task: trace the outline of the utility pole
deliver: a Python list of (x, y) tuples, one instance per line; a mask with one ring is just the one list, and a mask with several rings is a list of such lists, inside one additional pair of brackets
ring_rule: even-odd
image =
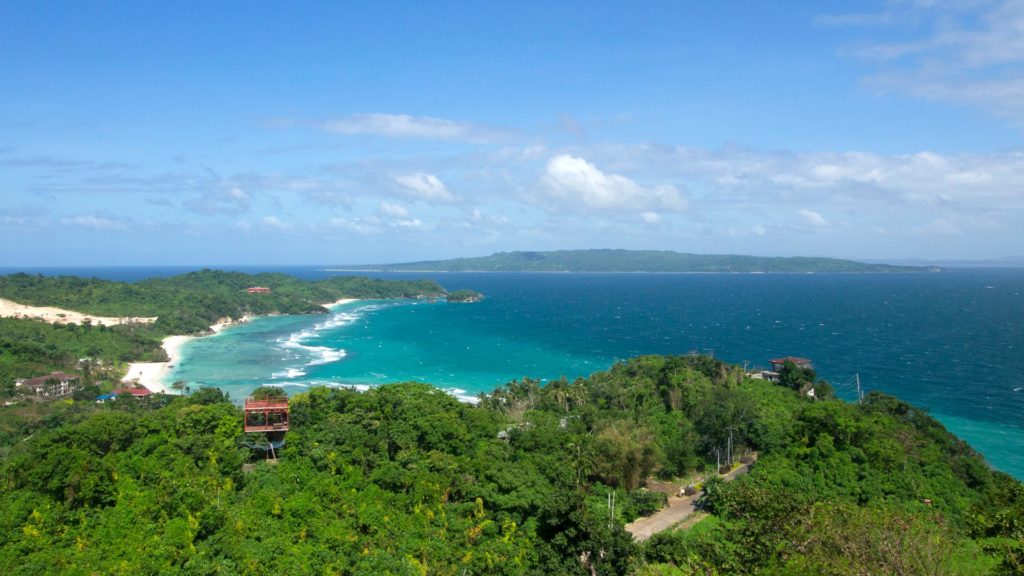
[(731, 467), (733, 462), (732, 457), (732, 449), (733, 429), (730, 427), (729, 432), (728, 446), (727, 461), (728, 465)]
[(855, 374), (856, 381), (856, 385), (858, 397), (858, 403), (863, 405), (863, 391), (862, 391), (859, 377), (859, 373)]
[(720, 463), (720, 449), (716, 447), (716, 474), (720, 473), (721, 464)]

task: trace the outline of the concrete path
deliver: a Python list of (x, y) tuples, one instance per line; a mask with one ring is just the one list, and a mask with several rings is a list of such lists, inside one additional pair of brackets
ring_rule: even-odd
[[(625, 530), (631, 534), (637, 541), (643, 541), (655, 534), (671, 528), (697, 512), (695, 505), (697, 500), (702, 496), (703, 492), (694, 495), (679, 497), (670, 495), (667, 507), (650, 516), (641, 518), (625, 526)], [(745, 464), (721, 477), (726, 481), (730, 481), (743, 474), (749, 470), (750, 464)]]

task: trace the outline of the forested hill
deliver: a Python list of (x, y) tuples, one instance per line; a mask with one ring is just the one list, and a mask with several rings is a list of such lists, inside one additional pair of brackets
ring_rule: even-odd
[(936, 271), (934, 267), (897, 266), (865, 263), (842, 259), (803, 257), (761, 257), (738, 255), (704, 255), (664, 251), (605, 250), (576, 250), (537, 252), (501, 252), (484, 257), (365, 266), (348, 267), (355, 270), (475, 272), (679, 272), (724, 273), (846, 273), (872, 272), (913, 272)]
[[(1024, 564), (1024, 486), (991, 468), (972, 450), (921, 410), (891, 397), (871, 393), (861, 405), (836, 400), (812, 372), (787, 365), (781, 385), (745, 377), (742, 369), (708, 357), (646, 357), (629, 360), (583, 380), (515, 381), (471, 406), (422, 383), (386, 385), (365, 392), (319, 387), (291, 398), (291, 427), (276, 466), (269, 465), (245, 447), (240, 410), (214, 388), (186, 397), (44, 404), (47, 414), (32, 414), (33, 406), (0, 408), (0, 575), (56, 574), (474, 574), (499, 575), (914, 574), (947, 575), (1020, 574)], [(703, 487), (705, 514), (637, 544), (623, 526), (665, 503), (664, 494), (641, 488), (651, 477), (675, 486), (695, 481)], [(726, 484), (715, 478), (717, 455), (726, 463), (730, 444), (734, 454), (760, 454), (747, 475)]]
[[(20, 273), (0, 277), (0, 297), (29, 305), (52, 306), (100, 316), (125, 317), (158, 317), (154, 330), (162, 334), (184, 334), (200, 332), (223, 317), (239, 318), (244, 315), (291, 314), (326, 312), (322, 304), (344, 298), (386, 298), (441, 297), (447, 292), (434, 281), (394, 281), (344, 276), (315, 281), (306, 281), (289, 275), (277, 273), (250, 274), (209, 270), (203, 270), (166, 278), (154, 278), (132, 283), (68, 276), (52, 277)], [(270, 293), (249, 293), (249, 287), (269, 287)]]

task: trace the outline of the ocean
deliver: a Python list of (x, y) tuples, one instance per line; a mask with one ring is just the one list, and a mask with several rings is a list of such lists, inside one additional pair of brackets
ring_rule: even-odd
[[(237, 401), (261, 384), (281, 385), (291, 393), (316, 384), (367, 386), (399, 381), (427, 381), (467, 400), (515, 378), (570, 379), (608, 368), (614, 361), (642, 354), (703, 353), (749, 367), (766, 367), (770, 358), (788, 355), (810, 357), (820, 377), (831, 381), (840, 396), (853, 401), (857, 374), (864, 389), (890, 393), (923, 408), (985, 455), (992, 466), (1024, 479), (1024, 269), (954, 269), (939, 273), (899, 274), (658, 274), (368, 273), (381, 278), (433, 278), (449, 289), (468, 288), (484, 292), (486, 300), (471, 304), (430, 303), (405, 301), (363, 301), (339, 306), (330, 315), (265, 317), (186, 344), (182, 360), (167, 379), (223, 388)], [(178, 269), (124, 269), (57, 270), (123, 280), (182, 272)], [(311, 267), (272, 268), (309, 279), (335, 274)], [(238, 268), (250, 272), (269, 268)]]

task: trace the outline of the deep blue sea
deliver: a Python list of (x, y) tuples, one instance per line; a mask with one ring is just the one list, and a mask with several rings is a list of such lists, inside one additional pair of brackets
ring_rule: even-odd
[[(982, 452), (995, 467), (1024, 479), (1024, 269), (955, 269), (938, 274), (779, 274), (749, 275), (683, 274), (598, 274), (376, 273), (383, 278), (433, 278), (449, 289), (472, 288), (488, 295), (482, 303), (464, 304), (365, 301), (339, 306), (330, 316), (266, 317), (186, 345), (183, 358), (168, 379), (222, 387), (238, 398), (265, 382), (295, 390), (320, 383), (367, 386), (387, 382), (413, 380), (429, 382), (467, 398), (515, 378), (573, 378), (609, 367), (614, 361), (641, 354), (709, 353), (727, 361), (765, 367), (769, 358), (788, 354), (811, 358), (820, 376), (832, 382), (844, 398), (854, 399), (853, 376), (859, 374), (864, 389), (885, 391), (927, 409), (950, 429)], [(114, 268), (43, 270), (124, 280), (179, 273), (190, 268)], [(312, 279), (333, 274), (310, 267), (237, 268), (248, 272), (271, 269)]]

